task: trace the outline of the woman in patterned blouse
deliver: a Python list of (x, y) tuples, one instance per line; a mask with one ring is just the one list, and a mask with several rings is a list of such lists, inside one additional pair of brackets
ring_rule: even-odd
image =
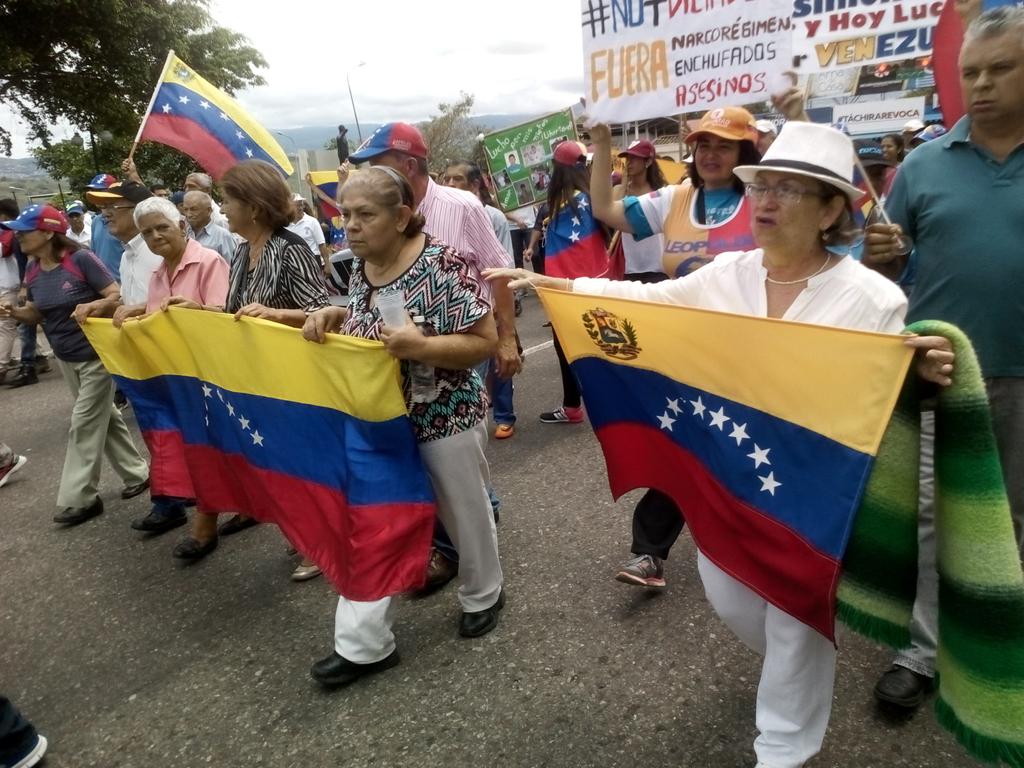
[[(249, 160), (238, 164), (226, 172), (220, 182), (224, 198), (221, 209), (228, 221), (230, 230), (243, 238), (231, 262), (226, 306), (203, 306), (182, 297), (171, 297), (164, 304), (234, 313), (236, 318), (247, 315), (301, 328), (308, 314), (329, 305), (320, 259), (311, 252), (303, 239), (285, 228), (289, 224), (292, 209), (291, 192), (278, 171), (263, 161)], [(237, 514), (218, 528), (216, 514), (201, 514), (194, 516), (191, 535), (176, 546), (174, 556), (181, 559), (198, 560), (217, 547), (218, 533), (230, 534), (256, 524), (256, 520)], [(319, 574), (319, 569), (310, 561), (304, 560), (292, 577), (308, 578)]]
[[(361, 172), (343, 187), (341, 208), (354, 258), (348, 308), (332, 307), (311, 314), (303, 331), (308, 339), (322, 342), (326, 331), (382, 340), (391, 354), (402, 361), (403, 388), (422, 457), (434, 487), (440, 519), (451, 534), (460, 554), (460, 635), (477, 638), (495, 628), (504, 599), (495, 528), (487, 492), (488, 472), (484, 451), (487, 440), (485, 388), (472, 367), (493, 354), (497, 343), (495, 322), (487, 304), (480, 296), (479, 282), (454, 250), (422, 233), (424, 218), (414, 211), (412, 188), (404, 176), (382, 165)], [(312, 666), (312, 676), (323, 685), (341, 685), (397, 664), (391, 598), (361, 603), (340, 596), (336, 616), (334, 653)], [(413, 402), (410, 366), (419, 363), (434, 368), (435, 397), (429, 402)], [(379, 295), (401, 292), (409, 316), (403, 326), (385, 325), (377, 305)], [(419, 327), (411, 320), (422, 317)]]

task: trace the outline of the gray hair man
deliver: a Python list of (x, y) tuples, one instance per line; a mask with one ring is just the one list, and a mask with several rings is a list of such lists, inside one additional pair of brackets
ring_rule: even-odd
[(188, 236), (206, 247), (216, 251), (230, 264), (233, 258), (238, 242), (234, 235), (225, 227), (213, 222), (214, 201), (205, 191), (193, 190), (185, 193), (182, 208), (188, 226), (187, 231)]

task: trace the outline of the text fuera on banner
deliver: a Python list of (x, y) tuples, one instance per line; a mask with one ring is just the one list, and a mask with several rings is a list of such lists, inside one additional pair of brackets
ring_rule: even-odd
[(783, 72), (791, 65), (793, 0), (581, 0), (586, 108), (593, 119), (606, 122), (623, 122), (767, 100), (779, 87)]

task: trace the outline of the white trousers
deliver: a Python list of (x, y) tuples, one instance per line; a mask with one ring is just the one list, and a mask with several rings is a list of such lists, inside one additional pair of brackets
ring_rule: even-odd
[(764, 657), (756, 702), (756, 724), (759, 734), (754, 743), (759, 768), (799, 768), (820, 751), (830, 716), (835, 673), (836, 650), (833, 644), (817, 632), (767, 602), (759, 595), (723, 571), (698, 552), (698, 568), (709, 601), (719, 616), (745, 645)]
[[(436, 498), (438, 513), (459, 554), (459, 601), (464, 612), (476, 612), (488, 609), (497, 602), (502, 587), (503, 577), (498, 554), (497, 535), (488, 493), (489, 471), (484, 452), (488, 437), (487, 422), (483, 420), (472, 428), (451, 437), (419, 444), (419, 452), (429, 474)], [(335, 651), (353, 663), (372, 663), (387, 657), (396, 647), (391, 629), (394, 618), (392, 597), (370, 602), (358, 602), (339, 597), (335, 621)]]

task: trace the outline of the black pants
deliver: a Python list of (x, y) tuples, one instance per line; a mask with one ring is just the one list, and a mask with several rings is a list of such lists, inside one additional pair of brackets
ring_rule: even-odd
[(22, 716), (18, 710), (7, 698), (0, 696), (0, 764), (6, 765), (15, 755), (19, 755), (35, 742), (37, 732), (33, 725)]
[(639, 555), (649, 555), (662, 559), (666, 559), (671, 548), (678, 538), (685, 524), (685, 520), (682, 512), (670, 497), (657, 490), (649, 489), (634, 510), (632, 526), (633, 534), (632, 553)]
[(563, 407), (579, 408), (581, 404), (581, 395), (578, 383), (576, 378), (570, 367), (556, 335), (552, 328), (552, 333), (554, 346), (558, 359), (560, 368), (563, 390)]

